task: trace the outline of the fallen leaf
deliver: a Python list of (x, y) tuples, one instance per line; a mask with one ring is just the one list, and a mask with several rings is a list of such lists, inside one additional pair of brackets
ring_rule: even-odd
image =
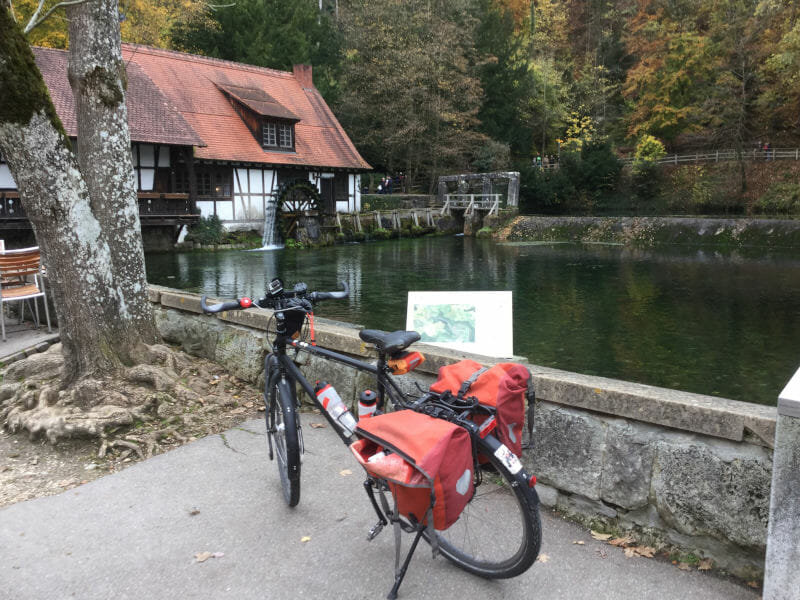
[(709, 570), (711, 569), (713, 565), (713, 561), (709, 558), (705, 558), (707, 559), (703, 559), (699, 562), (698, 569), (698, 570), (702, 571)]
[(596, 549), (595, 552), (601, 559), (603, 559), (607, 558), (607, 553), (604, 549), (600, 548), (598, 549)]
[(220, 383), (220, 381), (218, 378), (217, 380), (213, 380), (209, 382), (209, 385), (216, 385)]
[(621, 538), (617, 538), (609, 541), (609, 544), (619, 547), (625, 547), (629, 546), (633, 544), (635, 540), (631, 536), (626, 536)]
[(546, 563), (549, 561), (550, 557), (546, 554), (540, 554), (537, 559), (538, 562)]
[(691, 571), (692, 569), (690, 564), (685, 562), (681, 562), (677, 565), (679, 569), (685, 571)]
[(759, 586), (757, 582), (755, 581), (751, 581), (747, 582), (747, 585), (752, 588), (758, 588)]
[(345, 469), (341, 471), (340, 470), (340, 475), (343, 476), (348, 476), (353, 474), (353, 472), (349, 469)]
[(265, 411), (265, 406), (261, 405), (260, 404), (257, 408), (258, 411), (261, 412)]
[(196, 562), (200, 563), (204, 562), (210, 558), (219, 558), (225, 555), (221, 552), (210, 552), (206, 551), (199, 553), (195, 554)]
[(638, 555), (649, 558), (653, 558), (656, 551), (653, 547), (639, 546), (634, 548)]
[(310, 541), (311, 539), (311, 537), (309, 536), (305, 536), (300, 539), (301, 543), (305, 543)]
[(642, 546), (633, 546), (624, 548), (624, 553), (626, 557), (631, 558), (635, 556), (640, 556), (648, 558), (652, 558), (655, 553), (655, 549), (650, 547)]
[(311, 423), (311, 428), (315, 429), (324, 428), (327, 426), (323, 423), (315, 422), (317, 423)]
[(585, 542), (583, 541), (573, 541), (572, 543), (575, 545), (585, 545)]
[(188, 514), (191, 516), (195, 516), (199, 514), (200, 512), (200, 510), (196, 508), (194, 508), (190, 510)]
[(614, 536), (611, 534), (606, 534), (591, 530), (591, 536), (595, 539), (599, 541), (606, 541), (612, 538)]

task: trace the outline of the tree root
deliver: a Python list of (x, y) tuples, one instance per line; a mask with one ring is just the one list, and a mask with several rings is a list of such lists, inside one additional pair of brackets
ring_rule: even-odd
[(54, 443), (66, 438), (99, 438), (98, 456), (119, 459), (121, 452), (142, 459), (210, 433), (216, 433), (236, 423), (259, 405), (259, 393), (225, 374), (218, 365), (189, 356), (162, 345), (149, 346), (144, 354), (150, 362), (124, 369), (113, 376), (101, 378), (84, 377), (66, 387), (62, 385), (63, 358), (59, 344), (45, 352), (14, 363), (5, 369), (3, 383), (0, 387), (0, 423), (12, 432), (27, 431), (31, 437), (42, 436)]

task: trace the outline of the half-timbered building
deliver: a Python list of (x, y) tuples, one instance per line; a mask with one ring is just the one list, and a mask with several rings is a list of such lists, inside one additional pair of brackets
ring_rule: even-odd
[[(265, 215), (279, 205), (286, 211), (312, 210), (324, 214), (360, 210), (360, 175), (369, 168), (312, 82), (312, 66), (297, 65), (289, 72), (124, 43), (122, 49), (128, 77), (127, 100), (133, 164), (143, 225), (150, 219), (162, 218), (164, 225), (180, 223), (180, 214), (217, 215), (228, 229), (262, 229)], [(34, 53), (65, 129), (72, 138), (78, 135), (72, 93), (67, 78), (67, 52), (34, 47)], [(6, 222), (23, 216), (10, 172), (0, 156), (0, 219)]]

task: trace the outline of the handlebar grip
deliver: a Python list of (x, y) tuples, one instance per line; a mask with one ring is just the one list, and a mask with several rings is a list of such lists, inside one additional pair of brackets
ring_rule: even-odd
[(312, 301), (316, 301), (328, 299), (343, 299), (349, 297), (349, 287), (347, 283), (342, 280), (339, 284), (343, 291), (333, 292), (314, 292), (311, 294), (312, 298)]
[[(203, 295), (200, 302), (201, 308), (205, 313), (217, 313), (229, 310), (238, 310), (244, 308), (248, 308), (251, 304), (248, 298), (244, 298), (241, 300), (230, 301), (212, 305), (206, 304), (207, 295)], [(247, 300), (247, 306), (243, 306), (242, 300)]]

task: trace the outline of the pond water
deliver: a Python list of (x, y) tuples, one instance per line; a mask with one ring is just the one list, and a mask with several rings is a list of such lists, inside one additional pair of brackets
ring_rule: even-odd
[(386, 330), (405, 328), (407, 292), (431, 290), (512, 290), (514, 294), (514, 351), (539, 365), (759, 403), (775, 405), (778, 394), (800, 364), (800, 254), (775, 254), (759, 249), (736, 252), (672, 246), (649, 250), (612, 245), (543, 243), (500, 244), (458, 236), (424, 238), (329, 247), (321, 250), (225, 251), (214, 253), (163, 253), (147, 255), (148, 279), (151, 283), (228, 298), (243, 296), (262, 297), (266, 281), (278, 274), (289, 284), (304, 280), (312, 290), (335, 290), (339, 280), (348, 281), (352, 292), (349, 300), (320, 303), (317, 315)]

